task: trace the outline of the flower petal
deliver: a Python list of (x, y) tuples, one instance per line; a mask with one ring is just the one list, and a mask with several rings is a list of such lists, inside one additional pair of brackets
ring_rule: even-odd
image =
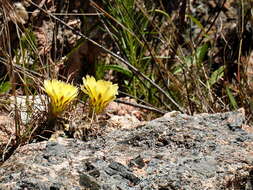
[(53, 79), (51, 80), (45, 80), (44, 83), (44, 90), (48, 95), (49, 96), (51, 101), (50, 101), (52, 109), (53, 114), (57, 115), (64, 111), (69, 104), (70, 104), (70, 102), (74, 100), (78, 94), (78, 88), (70, 84), (68, 84), (64, 82), (56, 80), (57, 79)]
[(94, 77), (86, 76), (86, 78), (83, 78), (83, 85), (81, 86), (81, 90), (90, 97), (90, 103), (96, 113), (102, 112), (107, 105), (116, 98), (116, 96), (118, 93), (118, 85), (116, 84), (112, 84), (112, 83), (108, 81), (100, 80), (96, 81)]

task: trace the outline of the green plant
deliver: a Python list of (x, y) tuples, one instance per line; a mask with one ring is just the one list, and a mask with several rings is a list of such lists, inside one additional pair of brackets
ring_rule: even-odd
[[(145, 74), (154, 80), (156, 80), (156, 75), (152, 68), (152, 57), (145, 56), (150, 51), (148, 48), (147, 43), (149, 43), (147, 39), (150, 35), (151, 32), (147, 30), (150, 24), (148, 19), (141, 11), (137, 11), (136, 2), (133, 0), (120, 1), (120, 0), (109, 1), (109, 4), (107, 0), (105, 3), (105, 10), (111, 16), (103, 18), (105, 22), (109, 27), (110, 33), (109, 33), (111, 37), (119, 51), (121, 56), (130, 62), (130, 64), (137, 68), (140, 72)], [(116, 72), (122, 73), (119, 76), (124, 76), (124, 81), (121, 82), (121, 85), (123, 85), (126, 92), (136, 97), (142, 97), (145, 101), (150, 102), (155, 104), (159, 102), (159, 101), (155, 95), (158, 91), (154, 88), (151, 90), (149, 86), (149, 82), (141, 79), (136, 74), (131, 71), (128, 71), (127, 66), (115, 65), (106, 65), (104, 68), (105, 70), (110, 69)]]

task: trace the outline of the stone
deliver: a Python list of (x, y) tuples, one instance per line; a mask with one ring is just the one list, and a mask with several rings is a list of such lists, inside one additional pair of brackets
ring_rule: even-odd
[(245, 119), (244, 113), (240, 111), (212, 114), (202, 114), (191, 116), (184, 114), (170, 114), (134, 128), (117, 129), (97, 138), (86, 142), (78, 140), (59, 137), (53, 141), (47, 141), (20, 146), (16, 151), (0, 168), (0, 190), (6, 190), (30, 189), (43, 190), (57, 189), (62, 190), (83, 190), (87, 189), (94, 190), (177, 190), (225, 190), (238, 189), (253, 190), (253, 134), (243, 130)]

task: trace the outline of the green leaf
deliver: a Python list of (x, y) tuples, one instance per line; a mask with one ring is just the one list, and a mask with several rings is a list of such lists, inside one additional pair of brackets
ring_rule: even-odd
[(190, 20), (198, 26), (204, 34), (202, 35), (205, 36), (207, 39), (209, 37), (205, 30), (205, 28), (198, 19), (194, 17), (191, 15), (186, 15), (189, 19), (190, 17)]
[(185, 16), (189, 17), (192, 21), (193, 22), (203, 31), (205, 31), (205, 29), (203, 25), (202, 25), (200, 21), (191, 15), (187, 15)]
[(34, 33), (29, 29), (26, 29), (24, 34), (20, 39), (22, 49), (28, 49), (30, 50), (36, 48), (36, 37)]
[(81, 40), (78, 40), (76, 44), (66, 56), (67, 58), (72, 57), (70, 56), (74, 54), (73, 53), (77, 51), (84, 43), (87, 43), (87, 40), (83, 39), (79, 39)]
[(169, 18), (170, 18), (170, 15), (164, 11), (163, 11), (159, 9), (155, 9), (154, 12), (160, 13), (164, 15)]
[(133, 73), (128, 69), (122, 66), (118, 65), (104, 65), (104, 68), (102, 69), (107, 70), (111, 70), (119, 72), (126, 75), (126, 76), (131, 77), (133, 76)]
[(11, 84), (8, 80), (7, 82), (4, 82), (0, 84), (0, 94), (7, 93), (11, 88)]
[(232, 106), (234, 110), (238, 109), (238, 106), (236, 101), (229, 87), (227, 85), (226, 90), (226, 91), (230, 101), (230, 105)]
[(224, 71), (225, 67), (223, 66), (220, 67), (212, 73), (212, 74), (209, 80), (208, 81), (209, 86), (212, 87), (212, 85), (213, 85), (219, 81), (224, 75)]
[(206, 55), (207, 55), (209, 47), (209, 45), (210, 44), (206, 43), (205, 44), (197, 48), (196, 53), (197, 64), (198, 63), (202, 63), (204, 60)]

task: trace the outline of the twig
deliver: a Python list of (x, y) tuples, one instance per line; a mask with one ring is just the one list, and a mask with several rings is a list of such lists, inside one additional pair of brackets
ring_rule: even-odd
[(240, 28), (240, 37), (239, 48), (237, 62), (237, 80), (240, 81), (241, 81), (240, 72), (241, 62), (242, 46), (243, 41), (244, 25), (244, 4), (243, 0), (241, 0), (240, 18), (241, 25)]
[[(223, 0), (223, 1), (220, 7), (219, 6), (219, 10), (217, 14), (214, 19), (205, 33), (207, 34), (211, 29), (219, 16), (222, 10), (222, 9), (224, 6), (226, 2), (226, 0)], [(196, 47), (198, 47), (200, 45), (204, 38), (204, 36), (202, 36), (202, 37), (199, 42), (198, 42)], [(200, 36), (202, 32), (202, 30), (199, 35), (198, 35), (194, 41), (196, 41)]]
[(166, 111), (162, 110), (152, 107), (148, 106), (135, 103), (131, 103), (131, 102), (124, 101), (117, 99), (113, 101), (115, 101), (115, 102), (124, 104), (129, 105), (131, 106), (140, 108), (145, 109), (151, 111), (157, 112), (158, 113), (163, 114), (167, 113)]

